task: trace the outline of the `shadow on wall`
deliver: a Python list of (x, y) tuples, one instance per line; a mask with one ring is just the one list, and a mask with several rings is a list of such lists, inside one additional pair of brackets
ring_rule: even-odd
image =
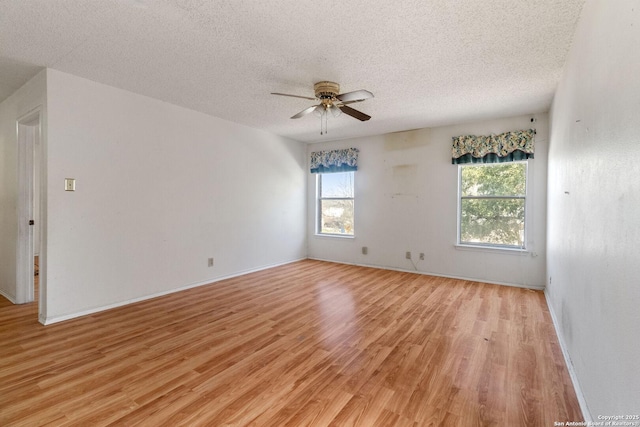
[(429, 145), (431, 142), (431, 128), (425, 128), (416, 130), (397, 132), (383, 135), (384, 139), (384, 149), (387, 151), (391, 151), (409, 149)]

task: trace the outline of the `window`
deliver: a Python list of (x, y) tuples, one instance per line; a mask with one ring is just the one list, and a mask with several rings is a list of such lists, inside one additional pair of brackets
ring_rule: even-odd
[(525, 223), (527, 162), (512, 162), (511, 163), (459, 165), (459, 225), (458, 244), (524, 249), (526, 232)]
[(354, 172), (343, 172), (339, 173), (317, 173), (318, 212), (317, 217), (317, 234), (352, 236), (354, 235)]

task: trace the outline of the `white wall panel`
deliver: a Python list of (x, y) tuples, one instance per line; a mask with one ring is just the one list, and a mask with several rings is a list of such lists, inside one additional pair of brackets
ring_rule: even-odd
[[(304, 146), (300, 143), (166, 103), (53, 70), (48, 70), (49, 134), (48, 251), (48, 317), (51, 321), (248, 271), (306, 257)], [(76, 178), (76, 192), (64, 192), (63, 181), (67, 177)], [(214, 268), (207, 265), (208, 257), (214, 257)]]
[(548, 193), (548, 297), (590, 413), (594, 421), (601, 421), (598, 416), (627, 415), (640, 414), (640, 279), (638, 273), (640, 262), (640, 118), (640, 5), (638, 1), (626, 0), (612, 1), (594, 0), (586, 3), (554, 102), (551, 117)]

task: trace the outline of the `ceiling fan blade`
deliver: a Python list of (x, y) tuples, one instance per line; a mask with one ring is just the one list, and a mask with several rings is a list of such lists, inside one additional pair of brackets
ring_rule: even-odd
[(308, 114), (312, 112), (318, 108), (319, 106), (320, 105), (315, 105), (305, 109), (291, 117), (291, 119), (296, 119)]
[(366, 90), (359, 90), (357, 91), (349, 92), (342, 94), (336, 96), (337, 99), (343, 102), (355, 101), (359, 101), (375, 97), (372, 93)]
[(348, 101), (344, 102), (340, 101), (338, 105), (346, 105), (350, 104), (357, 103), (365, 101), (364, 99), (360, 99), (356, 100)]
[(361, 121), (366, 121), (368, 120), (372, 117), (368, 115), (352, 108), (344, 105), (339, 106), (339, 107), (342, 112), (355, 118)]
[(300, 98), (310, 100), (314, 100), (317, 98), (302, 96), (289, 94), (279, 93), (270, 93), (273, 95), (283, 96)]

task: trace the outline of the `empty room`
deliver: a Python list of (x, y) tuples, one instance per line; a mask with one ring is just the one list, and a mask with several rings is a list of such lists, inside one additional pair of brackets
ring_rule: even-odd
[(0, 426), (588, 426), (640, 426), (640, 165), (640, 0), (339, 1), (73, 0), (0, 0)]

